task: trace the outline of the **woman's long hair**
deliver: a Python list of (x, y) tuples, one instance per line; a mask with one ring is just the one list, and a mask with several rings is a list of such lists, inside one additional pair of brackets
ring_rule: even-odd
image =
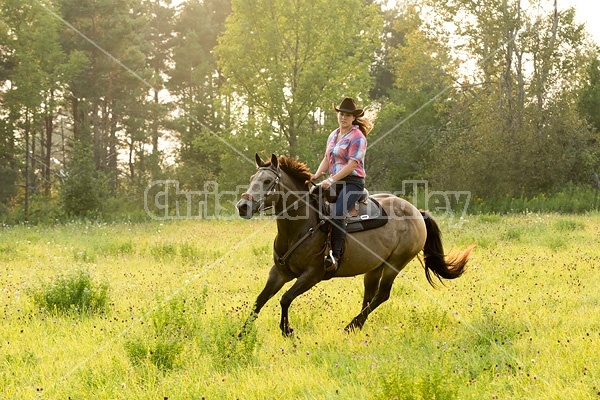
[(375, 114), (374, 114), (367, 116), (366, 114), (361, 117), (357, 118), (354, 119), (353, 124), (359, 126), (359, 128), (365, 137), (369, 134), (373, 127), (375, 118)]

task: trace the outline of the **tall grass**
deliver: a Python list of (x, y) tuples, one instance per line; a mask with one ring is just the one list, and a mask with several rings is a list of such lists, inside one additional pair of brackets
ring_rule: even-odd
[[(532, 196), (506, 196), (500, 194), (494, 197), (482, 198), (471, 196), (467, 199), (464, 192), (469, 188), (455, 188), (460, 192), (448, 191), (439, 192), (431, 188), (424, 189), (420, 185), (414, 193), (398, 193), (398, 190), (390, 189), (385, 191), (392, 191), (412, 202), (421, 209), (435, 210), (462, 215), (463, 210), (472, 215), (500, 214), (502, 215), (532, 212), (537, 213), (582, 213), (600, 210), (600, 189), (590, 186), (571, 184), (554, 192), (537, 194)], [(230, 192), (219, 196), (219, 215), (215, 216), (215, 199), (209, 195), (204, 205), (200, 206), (198, 202), (192, 202), (190, 216), (187, 216), (187, 199), (183, 196), (174, 194), (168, 199), (173, 203), (168, 206), (169, 214), (164, 216), (164, 210), (147, 209), (137, 196), (126, 198), (108, 199), (96, 215), (75, 220), (64, 213), (56, 199), (49, 199), (44, 196), (34, 196), (31, 200), (29, 215), (25, 215), (21, 207), (13, 210), (7, 209), (0, 213), (0, 226), (5, 225), (13, 226), (21, 224), (38, 225), (68, 224), (77, 221), (85, 223), (145, 223), (152, 222), (153, 218), (198, 219), (203, 215), (227, 219), (236, 218), (235, 199)], [(177, 214), (179, 208), (186, 211), (181, 216)], [(150, 207), (156, 207), (151, 201)]]
[[(187, 221), (141, 224), (73, 224), (49, 227), (20, 226), (0, 229), (0, 398), (49, 398), (140, 399), (172, 398), (247, 399), (284, 398), (314, 399), (345, 398), (384, 399), (545, 399), (549, 398), (598, 399), (600, 365), (596, 362), (600, 328), (600, 320), (593, 318), (600, 305), (595, 282), (600, 281), (599, 256), (596, 246), (600, 214), (577, 215), (524, 213), (506, 216), (495, 214), (468, 216), (459, 227), (440, 222), (447, 251), (477, 243), (466, 274), (436, 291), (429, 287), (419, 261), (411, 262), (397, 277), (389, 300), (371, 315), (363, 330), (347, 335), (342, 328), (361, 310), (363, 277), (336, 279), (322, 283), (293, 301), (289, 319), (296, 332), (292, 338), (283, 338), (279, 329), (280, 310), (279, 299), (289, 284), (266, 305), (257, 319), (239, 336), (252, 304), (264, 284), (273, 261), (271, 251), (276, 226), (274, 221)], [(41, 305), (23, 293), (23, 288), (41, 281), (49, 289), (64, 264), (88, 272), (92, 288), (99, 282), (110, 282), (105, 312), (87, 314), (86, 319), (73, 312), (40, 312)]]
[(207, 291), (206, 287), (201, 296), (197, 298), (174, 297), (164, 301), (158, 301), (158, 305), (148, 315), (149, 325), (142, 333), (127, 340), (124, 347), (128, 357), (134, 366), (142, 366), (147, 363), (151, 363), (159, 370), (165, 372), (182, 366), (186, 363), (181, 357), (186, 347), (208, 360), (216, 371), (225, 372), (247, 366), (253, 362), (255, 350), (258, 344), (256, 327), (253, 323), (247, 324), (244, 334), (240, 336), (242, 321), (229, 315), (213, 316), (209, 318), (201, 318), (206, 313), (205, 306)]
[(163, 371), (173, 369), (176, 365), (187, 341), (196, 333), (198, 322), (193, 311), (200, 311), (204, 306), (201, 301), (194, 304), (188, 304), (187, 300), (176, 297), (160, 303), (149, 315), (149, 328), (143, 334), (127, 340), (124, 347), (129, 358), (134, 365), (139, 365), (148, 361)]

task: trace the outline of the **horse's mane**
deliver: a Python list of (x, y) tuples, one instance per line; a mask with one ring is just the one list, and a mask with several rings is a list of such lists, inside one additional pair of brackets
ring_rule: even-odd
[(285, 173), (289, 175), (295, 180), (299, 181), (303, 184), (307, 181), (309, 181), (312, 175), (308, 166), (307, 165), (292, 158), (285, 156), (280, 156), (278, 159), (279, 166)]

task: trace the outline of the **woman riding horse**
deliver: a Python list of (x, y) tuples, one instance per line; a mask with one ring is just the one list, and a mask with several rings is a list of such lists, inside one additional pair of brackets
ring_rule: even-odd
[[(319, 214), (314, 201), (310, 199), (308, 183), (312, 175), (305, 165), (289, 158), (272, 156), (270, 162), (265, 162), (256, 154), (257, 173), (252, 176), (248, 190), (237, 204), (239, 215), (247, 219), (272, 205), (277, 215), (277, 235), (274, 242), (274, 262), (264, 289), (257, 298), (247, 324), (254, 320), (266, 302), (273, 296), (289, 281), (296, 279), (295, 283), (282, 295), (280, 329), (285, 336), (294, 333), (289, 323), (288, 312), (290, 305), (295, 298), (313, 287), (325, 277), (323, 262), (326, 234), (319, 229)], [(389, 218), (388, 223), (376, 229), (348, 234), (343, 261), (333, 277), (348, 277), (364, 274), (364, 285), (365, 289), (361, 312), (345, 327), (347, 331), (362, 328), (369, 314), (389, 298), (393, 282), (397, 275), (419, 252), (423, 251), (426, 277), (431, 285), (436, 286), (432, 274), (439, 279), (453, 279), (462, 275), (466, 268), (468, 258), (473, 246), (452, 258), (445, 259), (439, 228), (429, 213), (417, 210), (411, 203), (390, 194), (372, 196), (381, 204)]]
[(338, 127), (328, 137), (325, 155), (322, 160), (315, 174), (311, 176), (311, 181), (324, 175), (327, 170), (330, 174), (328, 178), (321, 183), (322, 190), (326, 191), (332, 188), (337, 196), (331, 219), (332, 226), (331, 237), (332, 254), (325, 256), (325, 266), (326, 270), (339, 268), (339, 263), (344, 245), (346, 233), (344, 225), (345, 216), (359, 200), (365, 186), (365, 175), (364, 162), (367, 146), (366, 138), (372, 127), (372, 121), (364, 116), (364, 109), (358, 109), (353, 98), (344, 98), (339, 107), (333, 106), (337, 113)]

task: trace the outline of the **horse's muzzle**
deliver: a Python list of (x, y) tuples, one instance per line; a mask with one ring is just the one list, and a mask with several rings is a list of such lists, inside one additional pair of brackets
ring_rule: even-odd
[(255, 209), (256, 206), (249, 195), (244, 194), (241, 198), (236, 205), (236, 207), (240, 216), (245, 219), (251, 219), (256, 210)]

